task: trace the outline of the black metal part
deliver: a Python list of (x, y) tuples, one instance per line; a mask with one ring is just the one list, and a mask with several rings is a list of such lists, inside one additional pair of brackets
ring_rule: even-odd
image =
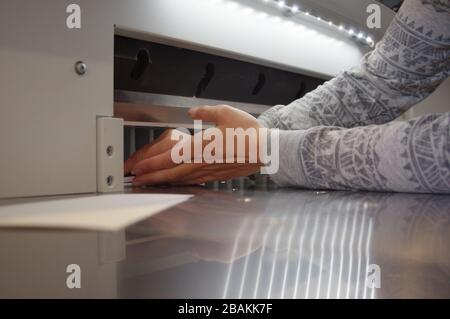
[(130, 75), (131, 79), (135, 80), (139, 80), (145, 72), (148, 66), (151, 62), (151, 58), (148, 49), (144, 48), (145, 49), (139, 49), (139, 50), (136, 57), (136, 61), (133, 67)]
[(295, 98), (295, 100), (300, 98), (304, 96), (306, 91), (306, 86), (304, 82), (301, 82), (298, 90), (296, 94), (294, 100)]
[(265, 73), (260, 72), (258, 76), (258, 80), (252, 92), (252, 95), (257, 95), (263, 88), (266, 82), (266, 78), (264, 74)]
[[(288, 104), (298, 96), (298, 84), (303, 82), (305, 86), (304, 93), (309, 92), (325, 81), (322, 79), (228, 58), (151, 42), (116, 36), (115, 41), (115, 58), (114, 85), (116, 90), (122, 90), (144, 92), (189, 97), (195, 96), (210, 99), (267, 105)], [(142, 52), (138, 57), (136, 62), (136, 52)], [(146, 55), (149, 59), (149, 64), (146, 63)], [(130, 78), (130, 72), (134, 76)]]
[(196, 91), (195, 97), (201, 97), (202, 92), (206, 89), (214, 76), (215, 72), (215, 68), (214, 64), (208, 63), (205, 68), (205, 73), (203, 77), (199, 83)]

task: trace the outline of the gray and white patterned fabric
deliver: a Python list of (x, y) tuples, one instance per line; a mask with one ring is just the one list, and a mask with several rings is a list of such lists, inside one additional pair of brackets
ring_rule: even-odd
[(277, 105), (260, 116), (259, 121), (267, 127), (280, 128), (280, 171), (271, 177), (277, 184), (285, 186), (296, 186), (319, 189), (351, 189), (385, 191), (450, 193), (450, 113), (428, 115), (406, 122), (391, 122), (404, 112), (431, 94), (450, 74), (450, 0), (406, 0), (385, 34), (374, 50), (365, 56), (360, 65), (342, 73), (303, 97), (285, 106)]

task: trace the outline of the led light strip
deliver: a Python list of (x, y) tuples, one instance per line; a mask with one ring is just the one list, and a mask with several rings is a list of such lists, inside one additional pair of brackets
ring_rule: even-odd
[(317, 15), (313, 15), (309, 12), (300, 10), (298, 5), (288, 6), (284, 0), (261, 0), (262, 2), (267, 3), (271, 3), (276, 6), (280, 9), (287, 13), (292, 17), (301, 14), (310, 17), (315, 18), (319, 22), (327, 25), (336, 29), (341, 32), (346, 32), (351, 38), (356, 40), (361, 43), (363, 43), (371, 47), (373, 47), (375, 43), (371, 36), (366, 34), (361, 31), (357, 32), (355, 29), (350, 27), (348, 28), (341, 24), (336, 24), (332, 21), (328, 21), (324, 19)]

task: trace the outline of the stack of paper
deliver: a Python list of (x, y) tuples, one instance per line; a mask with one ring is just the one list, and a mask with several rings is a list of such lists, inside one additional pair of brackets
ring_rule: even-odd
[(181, 203), (189, 199), (192, 195), (150, 194), (110, 194), (106, 195), (95, 195), (43, 200), (22, 203), (0, 204), (0, 227), (29, 228), (54, 228), (79, 229), (105, 231), (116, 231), (147, 218), (163, 210)]

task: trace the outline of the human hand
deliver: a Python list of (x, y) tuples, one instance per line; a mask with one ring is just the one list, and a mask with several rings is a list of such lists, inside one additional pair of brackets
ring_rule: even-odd
[[(252, 150), (251, 143), (259, 144), (259, 131), (262, 127), (254, 117), (245, 112), (226, 105), (208, 106), (192, 108), (188, 114), (195, 120), (216, 123), (216, 130), (220, 130), (225, 137), (227, 128), (235, 129), (239, 128), (243, 130), (255, 129), (256, 133), (254, 140), (250, 142), (250, 136), (245, 136), (245, 158), (238, 158), (239, 152), (231, 152), (234, 159), (229, 160), (230, 150), (226, 149), (226, 140), (223, 141), (223, 150), (214, 150), (222, 154), (216, 154), (223, 159), (223, 163), (207, 163), (203, 161), (199, 163), (175, 163), (172, 157), (172, 150), (180, 141), (174, 139), (174, 134), (181, 135), (183, 143), (194, 149), (194, 137), (187, 134), (172, 130), (167, 131), (155, 141), (136, 152), (125, 164), (125, 173), (133, 172), (136, 176), (133, 182), (134, 186), (164, 184), (191, 185), (200, 184), (211, 181), (223, 180), (250, 175), (259, 171), (262, 165), (259, 159), (258, 147), (252, 149), (256, 154), (257, 161), (249, 160), (250, 151)], [(202, 149), (211, 141), (204, 139), (200, 141)], [(237, 136), (233, 145), (237, 146)]]

